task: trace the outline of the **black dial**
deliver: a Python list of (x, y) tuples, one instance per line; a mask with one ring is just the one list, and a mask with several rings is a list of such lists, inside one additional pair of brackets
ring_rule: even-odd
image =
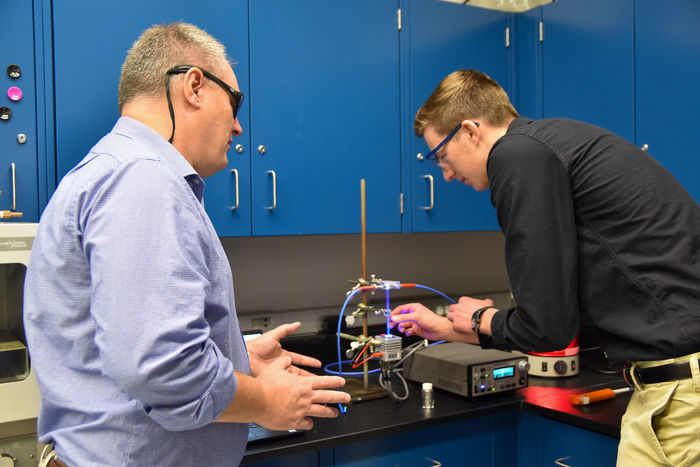
[(562, 375), (566, 373), (567, 369), (567, 365), (565, 361), (559, 360), (554, 364), (554, 368), (555, 372)]

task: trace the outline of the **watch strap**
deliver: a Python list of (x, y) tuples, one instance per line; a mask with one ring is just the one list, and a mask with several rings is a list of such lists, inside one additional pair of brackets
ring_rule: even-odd
[(473, 314), (471, 318), (471, 327), (473, 332), (478, 333), (480, 327), (482, 314), (487, 310), (491, 308), (496, 308), (493, 306), (486, 306), (476, 310)]

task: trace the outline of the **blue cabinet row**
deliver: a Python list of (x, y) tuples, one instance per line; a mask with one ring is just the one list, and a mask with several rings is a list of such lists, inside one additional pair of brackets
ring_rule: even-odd
[(696, 200), (700, 200), (700, 133), (692, 111), (700, 104), (700, 82), (697, 78), (700, 67), (700, 46), (693, 35), (700, 25), (700, 1), (682, 0), (664, 3), (663, 7), (653, 0), (559, 0), (545, 6), (514, 16), (517, 56), (514, 67), (517, 76), (514, 102), (520, 113), (534, 118), (567, 117), (585, 121), (611, 130), (648, 151), (676, 177)]
[(290, 456), (284, 458), (253, 464), (257, 467), (289, 467), (302, 465), (312, 467), (363, 467), (386, 466), (418, 467), (453, 466), (475, 466), (484, 467), (517, 466), (518, 412), (505, 412), (449, 423), (399, 434), (378, 437), (368, 440), (345, 444), (322, 450)]
[(378, 437), (374, 439), (342, 445), (318, 451), (304, 453), (264, 462), (253, 464), (257, 467), (288, 467), (301, 465), (323, 467), (371, 467), (380, 465), (410, 467), (449, 466), (512, 467), (534, 467), (556, 465), (570, 465), (580, 467), (606, 467), (615, 465), (619, 440), (521, 410), (514, 412), (505, 412), (417, 430), (401, 434)]
[[(360, 179), (366, 180), (367, 228), (369, 232), (421, 232), (498, 229), (488, 192), (478, 193), (458, 183), (445, 183), (439, 170), (417, 156), (427, 150), (424, 141), (413, 136), (412, 121), (417, 109), (443, 76), (458, 68), (480, 68), (502, 84), (522, 114), (537, 118), (559, 116), (576, 118), (606, 127), (643, 147), (673, 172), (697, 200), (700, 196), (700, 161), (694, 153), (700, 138), (689, 112), (700, 103), (696, 74), (700, 63), (700, 48), (690, 35), (700, 24), (700, 4), (692, 0), (678, 0), (660, 10), (652, 0), (563, 0), (517, 15), (434, 0), (285, 1), (273, 0), (200, 1), (196, 10), (187, 2), (170, 0), (93, 2), (82, 0), (67, 2), (4, 0), (0, 6), (7, 33), (0, 40), (1, 106), (13, 115), (0, 119), (0, 210), (23, 211), (22, 221), (36, 221), (57, 183), (117, 120), (117, 85), (124, 54), (141, 31), (155, 23), (189, 21), (202, 27), (227, 45), (241, 89), (248, 96), (239, 115), (244, 132), (229, 151), (229, 168), (207, 179), (206, 206), (220, 236), (356, 233), (360, 230)], [(22, 100), (9, 99), (9, 88), (21, 88)], [(23, 72), (16, 78), (3, 70), (17, 64)]]
[[(7, 0), (1, 7), (10, 16), (14, 9), (23, 12), (14, 35), (3, 39), (3, 46), (19, 39), (27, 50), (16, 50), (17, 58), (3, 56), (5, 63), (27, 61), (27, 76), (46, 75), (42, 83), (26, 81), (27, 95), (23, 104), (33, 111), (22, 114), (30, 121), (47, 128), (45, 151), (37, 150), (38, 139), (32, 134), (31, 166), (20, 172), (35, 177), (20, 184), (35, 192), (34, 199), (25, 198), (29, 219), (35, 221), (57, 183), (113, 125), (117, 118), (117, 87), (121, 64), (128, 48), (143, 30), (153, 24), (186, 21), (199, 25), (224, 43), (233, 61), (241, 90), (248, 96), (239, 115), (245, 133), (233, 143), (227, 169), (206, 180), (206, 208), (221, 236), (350, 233), (359, 232), (361, 207), (360, 182), (365, 179), (368, 232), (426, 231), (446, 229), (439, 224), (451, 202), (472, 219), (458, 222), (452, 229), (496, 227), (485, 196), (465, 198), (474, 208), (450, 199), (438, 182), (433, 184), (437, 193), (428, 193), (424, 175), (438, 176), (429, 165), (403, 155), (406, 140), (412, 156), (423, 149), (404, 128), (411, 127), (411, 116), (441, 76), (466, 62), (473, 62), (498, 77), (506, 78), (505, 47), (501, 39), (506, 13), (450, 5), (436, 0), (361, 0), (356, 2), (324, 1), (233, 0), (229, 2), (202, 0), (194, 10), (189, 2), (164, 0), (91, 2), (83, 0), (64, 2)], [(45, 197), (37, 200), (38, 161), (45, 161)], [(9, 124), (2, 127), (3, 147), (15, 130)], [(421, 87), (415, 90), (402, 82), (402, 75), (411, 76)], [(47, 99), (41, 107), (30, 100), (33, 96), (46, 93)], [(426, 209), (427, 197), (438, 200), (433, 211)], [(492, 220), (481, 222), (479, 208)], [(473, 43), (488, 44), (485, 48), (470, 48)], [(431, 56), (446, 58), (430, 62)], [(416, 212), (416, 227), (410, 220)], [(413, 54), (420, 57), (413, 66)], [(430, 70), (429, 78), (420, 70)], [(2, 158), (17, 159), (14, 154)]]

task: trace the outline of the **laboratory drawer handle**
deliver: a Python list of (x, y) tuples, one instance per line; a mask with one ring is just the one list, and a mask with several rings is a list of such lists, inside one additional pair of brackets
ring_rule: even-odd
[(239, 205), (239, 175), (237, 169), (231, 169), (231, 173), (235, 176), (235, 205), (231, 207), (231, 210), (234, 211), (238, 209)]
[(273, 198), (273, 202), (272, 206), (266, 206), (266, 209), (271, 210), (275, 210), (276, 208), (277, 201), (276, 188), (276, 174), (274, 170), (270, 170), (266, 172), (268, 173), (267, 174), (272, 175), (272, 182)]
[(643, 144), (640, 149), (645, 152), (648, 152), (649, 146), (648, 144)]
[(433, 176), (428, 174), (429, 175), (424, 175), (421, 177), (428, 179), (429, 183), (430, 191), (430, 202), (429, 206), (421, 206), (421, 209), (428, 211), (434, 208), (434, 180)]
[(244, 152), (244, 148), (241, 144), (237, 144), (235, 147), (235, 149), (236, 153), (241, 154)]
[(11, 164), (12, 178), (12, 193), (13, 197), (12, 206), (12, 211), (16, 211), (16, 165), (13, 161)]
[(570, 467), (569, 465), (564, 463), (564, 461), (570, 458), (570, 456), (566, 456), (568, 457), (565, 457), (555, 460), (555, 465), (562, 467)]

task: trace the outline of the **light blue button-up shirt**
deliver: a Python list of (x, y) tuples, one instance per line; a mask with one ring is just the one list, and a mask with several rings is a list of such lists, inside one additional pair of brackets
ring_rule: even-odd
[(31, 359), (42, 396), (38, 427), (41, 442), (55, 441), (58, 458), (70, 465), (158, 466), (183, 465), (238, 465), (245, 449), (248, 424), (212, 423), (233, 400), (237, 386), (234, 371), (249, 373), (248, 361), (235, 310), (232, 276), (228, 260), (202, 204), (204, 182), (176, 149), (152, 130), (133, 119), (121, 117), (113, 128), (70, 173), (64, 177), (42, 216), (25, 280), (24, 319)]

